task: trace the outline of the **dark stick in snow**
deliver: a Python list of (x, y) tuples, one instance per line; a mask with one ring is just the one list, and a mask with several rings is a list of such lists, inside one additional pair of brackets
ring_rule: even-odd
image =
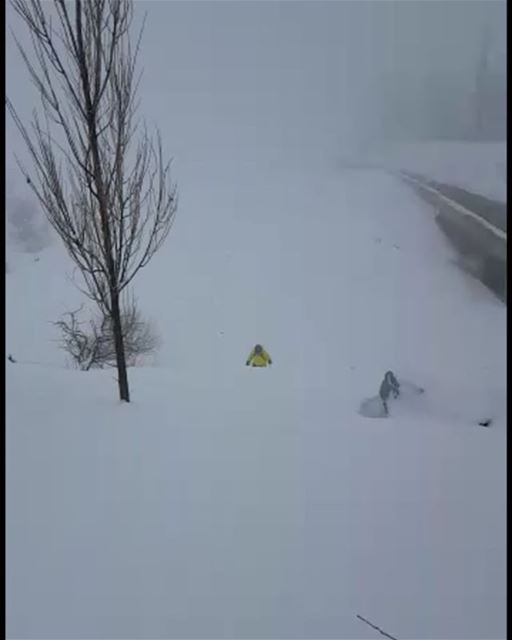
[(357, 619), (358, 618), (376, 630), (382, 635), (392, 640), (396, 640), (398, 639), (390, 635), (377, 626), (367, 620), (358, 614), (356, 614)]

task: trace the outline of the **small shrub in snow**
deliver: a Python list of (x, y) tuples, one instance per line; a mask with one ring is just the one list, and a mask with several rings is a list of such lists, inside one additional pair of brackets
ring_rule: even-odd
[[(54, 323), (60, 329), (61, 337), (61, 348), (70, 356), (75, 366), (85, 371), (93, 368), (116, 367), (115, 339), (111, 319), (107, 316), (93, 317), (88, 320), (81, 320), (79, 316), (83, 306), (75, 311), (67, 312), (62, 319)], [(123, 306), (121, 316), (124, 342), (126, 354), (127, 366), (136, 366), (142, 364), (143, 360), (152, 355), (157, 351), (160, 344), (160, 338), (153, 324), (142, 317), (134, 300), (131, 300)]]

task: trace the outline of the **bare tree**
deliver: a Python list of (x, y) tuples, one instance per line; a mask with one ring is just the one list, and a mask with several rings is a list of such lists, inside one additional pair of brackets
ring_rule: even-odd
[[(60, 346), (71, 358), (74, 364), (83, 371), (87, 371), (93, 368), (103, 368), (107, 366), (116, 366), (115, 339), (111, 319), (107, 316), (91, 318), (87, 321), (81, 319), (80, 314), (83, 309), (83, 304), (79, 309), (65, 313), (61, 320), (54, 323), (59, 329), (61, 334)], [(137, 306), (135, 299), (131, 297), (122, 307), (121, 317), (127, 366), (136, 366), (142, 359), (155, 353), (160, 344), (160, 338), (154, 326), (147, 320), (143, 319)]]
[(121, 312), (121, 295), (140, 269), (145, 267), (166, 238), (174, 220), (177, 204), (176, 186), (170, 181), (170, 162), (164, 162), (160, 135), (150, 136), (145, 127), (135, 145), (134, 138), (139, 124), (135, 121), (137, 89), (140, 77), (135, 73), (142, 29), (133, 47), (130, 37), (134, 3), (130, 0), (56, 0), (51, 4), (37, 0), (11, 0), (12, 6), (28, 27), (36, 59), (31, 59), (17, 40), (18, 47), (42, 102), (42, 116), (33, 114), (30, 130), (23, 124), (11, 102), (7, 99), (7, 106), (25, 142), (34, 165), (33, 176), (17, 161), (27, 180), (82, 276), (84, 285), (80, 290), (98, 305), (103, 316), (110, 320), (113, 333), (120, 399), (126, 401), (130, 400)]

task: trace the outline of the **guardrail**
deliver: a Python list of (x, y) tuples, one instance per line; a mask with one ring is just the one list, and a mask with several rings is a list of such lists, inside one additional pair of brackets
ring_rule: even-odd
[[(506, 302), (507, 237), (506, 224), (501, 228), (484, 217), (453, 199), (448, 197), (435, 188), (416, 176), (401, 171), (400, 177), (412, 186), (421, 197), (436, 209), (436, 222), (459, 253), (461, 266), (468, 272), (479, 280), (504, 302)], [(466, 196), (472, 196), (467, 191)]]

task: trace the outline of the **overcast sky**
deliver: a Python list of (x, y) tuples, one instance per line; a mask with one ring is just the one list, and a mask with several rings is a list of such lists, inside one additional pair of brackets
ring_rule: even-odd
[[(255, 154), (330, 151), (371, 135), (379, 129), (379, 103), (388, 73), (412, 73), (417, 81), (433, 71), (453, 73), (472, 81), (484, 27), (492, 32), (491, 62), (494, 68), (505, 68), (506, 2), (453, 0), (320, 2), (218, 1), (205, 2), (136, 1), (137, 18), (147, 11), (147, 22), (140, 61), (145, 71), (141, 87), (141, 114), (161, 129), (168, 154), (174, 155), (178, 164), (211, 157), (239, 159)], [(34, 106), (34, 97), (24, 67), (8, 34), (6, 73), (7, 93), (25, 118)], [(10, 187), (19, 183), (13, 176), (12, 152), (20, 142), (7, 118), (7, 162)], [(25, 43), (24, 28), (8, 6), (7, 21)]]

